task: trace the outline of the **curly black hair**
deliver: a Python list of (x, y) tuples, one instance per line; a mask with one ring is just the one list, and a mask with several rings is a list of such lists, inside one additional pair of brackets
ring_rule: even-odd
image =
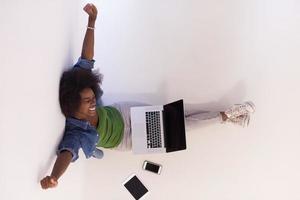
[(81, 98), (80, 93), (83, 90), (87, 88), (92, 88), (97, 100), (101, 96), (103, 92), (100, 87), (100, 85), (102, 82), (103, 75), (97, 72), (93, 72), (90, 70), (82, 69), (78, 67), (75, 67), (71, 69), (64, 72), (60, 80), (59, 91), (59, 99), (61, 110), (65, 117), (74, 117), (75, 112), (78, 110), (81, 102)]

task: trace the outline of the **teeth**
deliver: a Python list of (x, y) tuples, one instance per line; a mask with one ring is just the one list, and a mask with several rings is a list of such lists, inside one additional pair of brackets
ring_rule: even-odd
[(91, 108), (88, 109), (91, 111), (93, 111), (97, 108), (95, 107)]

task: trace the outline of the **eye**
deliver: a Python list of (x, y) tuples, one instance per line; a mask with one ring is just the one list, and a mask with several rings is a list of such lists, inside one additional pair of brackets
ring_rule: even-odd
[(93, 103), (96, 99), (95, 95), (94, 97), (91, 98), (93, 99), (85, 100), (85, 102), (89, 104)]

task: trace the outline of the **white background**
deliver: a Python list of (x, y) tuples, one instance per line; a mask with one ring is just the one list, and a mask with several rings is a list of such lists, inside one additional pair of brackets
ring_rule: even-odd
[[(133, 156), (130, 152), (105, 151), (105, 157), (101, 160), (92, 159), (86, 160), (81, 152), (79, 160), (70, 166), (60, 180), (57, 188), (45, 191), (40, 188), (39, 180), (50, 173), (56, 157), (55, 150), (64, 130), (64, 117), (60, 112), (58, 100), (58, 86), (61, 72), (75, 63), (80, 54), (87, 18), (82, 9), (84, 2), (78, 0), (26, 1), (14, 1), (2, 0), (0, 8), (0, 114), (0, 200), (30, 199), (34, 200), (71, 199), (75, 200), (122, 199), (132, 199), (121, 183), (132, 173), (136, 173), (151, 192), (146, 199), (179, 199), (232, 200), (299, 199), (300, 166), (299, 155), (300, 130), (299, 126), (300, 96), (299, 88), (300, 61), (299, 57), (300, 43), (300, 2), (295, 0), (229, 0), (225, 1), (219, 0), (206, 1), (202, 0), (126, 0), (94, 1), (99, 10), (96, 33), (95, 54), (96, 66), (103, 75), (104, 102), (108, 103), (121, 100), (138, 100), (156, 104), (184, 98), (185, 102), (196, 103), (203, 109), (222, 109), (234, 103), (251, 100), (256, 103), (257, 109), (247, 129), (227, 124), (200, 126), (187, 133), (188, 150), (173, 154)], [(163, 164), (163, 173), (159, 176), (141, 170), (141, 165), (145, 159)]]

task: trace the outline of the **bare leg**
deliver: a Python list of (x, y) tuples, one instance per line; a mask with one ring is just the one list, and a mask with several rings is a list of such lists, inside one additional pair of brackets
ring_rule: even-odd
[(185, 113), (186, 125), (187, 129), (192, 129), (194, 125), (208, 125), (216, 123), (225, 122), (229, 122), (236, 125), (241, 125), (239, 126), (245, 127), (249, 125), (250, 115), (250, 114), (254, 113), (255, 109), (255, 106), (253, 102), (249, 101), (241, 104), (235, 104), (224, 111), (208, 111), (197, 108), (197, 105), (190, 104), (186, 104), (184, 105), (185, 109)]
[(195, 105), (191, 104), (186, 104), (184, 105), (185, 111), (186, 127), (188, 131), (194, 128), (194, 126), (200, 127), (198, 126), (205, 126), (213, 124), (220, 123), (226, 120), (228, 118), (227, 117), (224, 112), (220, 111), (212, 111), (202, 110), (198, 108), (195, 108)]

